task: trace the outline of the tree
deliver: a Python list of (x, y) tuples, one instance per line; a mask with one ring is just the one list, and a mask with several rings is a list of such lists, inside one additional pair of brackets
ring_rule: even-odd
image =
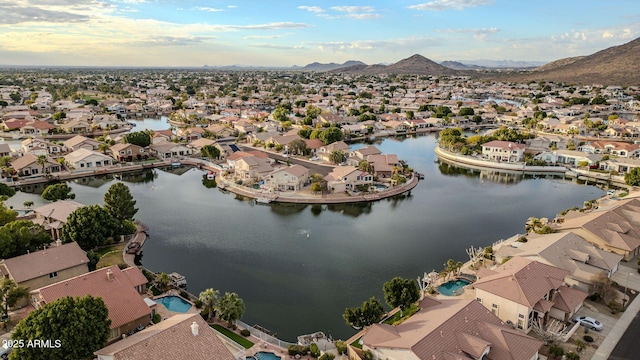
[(165, 291), (169, 288), (169, 285), (172, 281), (170, 276), (164, 272), (161, 272), (161, 273), (157, 275), (155, 280), (156, 284), (156, 285), (160, 290), (164, 292)]
[(343, 318), (348, 325), (358, 329), (366, 327), (379, 322), (382, 318), (385, 312), (381, 303), (376, 297), (372, 297), (368, 300), (363, 302), (360, 308), (347, 308), (343, 314)]
[(218, 301), (219, 297), (219, 291), (209, 288), (199, 294), (199, 300), (202, 301), (203, 305), (207, 311), (208, 315), (207, 321), (211, 321), (213, 317), (215, 307)]
[(472, 108), (467, 107), (463, 107), (459, 109), (458, 116), (471, 116), (475, 114), (474, 109)]
[(16, 220), (6, 224), (0, 228), (0, 258), (10, 258), (21, 255), (41, 249), (52, 241), (49, 232), (45, 230), (42, 225), (35, 224), (28, 220)]
[(42, 193), (41, 196), (43, 199), (54, 202), (60, 200), (75, 199), (75, 194), (71, 193), (72, 189), (71, 187), (64, 183), (58, 183), (60, 184), (55, 184), (47, 186)]
[(22, 96), (18, 93), (12, 93), (9, 95), (11, 99), (14, 103), (17, 103), (21, 101), (22, 100)]
[(138, 210), (135, 206), (137, 202), (133, 198), (127, 185), (121, 182), (117, 182), (109, 187), (103, 198), (104, 202), (104, 207), (111, 216), (122, 223), (126, 220), (132, 221)]
[(42, 167), (41, 173), (44, 174), (45, 172), (45, 168), (47, 163), (47, 159), (46, 155), (39, 155), (36, 160), (36, 164)]
[(228, 327), (230, 327), (234, 321), (241, 318), (245, 310), (245, 306), (243, 301), (236, 293), (232, 293), (226, 292), (224, 296), (219, 300), (216, 306), (216, 309), (221, 320), (224, 320), (228, 322)]
[(148, 132), (144, 131), (139, 131), (130, 133), (124, 135), (123, 140), (125, 143), (134, 144), (142, 147), (146, 147), (150, 145), (151, 143), (151, 138)]
[(7, 198), (12, 197), (16, 193), (15, 189), (3, 183), (0, 183), (0, 196), (6, 196)]
[(640, 186), (640, 167), (636, 167), (631, 170), (624, 175), (625, 182), (627, 185), (634, 186)]
[(332, 163), (336, 164), (339, 164), (343, 162), (346, 158), (344, 152), (341, 150), (334, 150), (330, 153), (329, 158), (329, 159)]
[(398, 307), (400, 308), (401, 312), (419, 299), (420, 296), (417, 284), (412, 280), (406, 279), (399, 277), (395, 277), (390, 281), (385, 283), (383, 287), (384, 298), (388, 305), (393, 308)]
[(17, 218), (18, 213), (15, 211), (7, 207), (4, 203), (0, 202), (0, 226), (4, 226), (4, 225), (13, 221)]
[(54, 342), (54, 347), (44, 350), (37, 347), (28, 347), (14, 348), (11, 354), (11, 359), (37, 360), (80, 359), (93, 357), (93, 352), (103, 347), (109, 338), (111, 321), (108, 317), (108, 310), (102, 299), (88, 296), (80, 298), (64, 297), (30, 313), (26, 318), (18, 323), (12, 335), (12, 339), (22, 341), (26, 344), (29, 340), (50, 339)]
[(219, 159), (221, 155), (221, 153), (217, 146), (210, 144), (212, 145), (206, 145), (202, 147), (200, 151), (201, 155), (210, 159)]
[(291, 141), (288, 146), (289, 152), (293, 154), (301, 155), (305, 154), (307, 150), (307, 146), (305, 141), (301, 139), (297, 139), (292, 141)]
[(343, 136), (344, 136), (343, 132), (338, 128), (334, 127), (330, 127), (320, 133), (318, 137), (323, 143), (325, 145), (326, 145), (339, 141), (343, 140)]
[(2, 278), (0, 281), (0, 295), (1, 307), (0, 311), (3, 316), (8, 316), (8, 310), (14, 306), (20, 299), (28, 296), (28, 287), (18, 286), (16, 282), (9, 278)]
[(99, 205), (93, 205), (79, 208), (69, 215), (67, 222), (63, 225), (61, 233), (61, 238), (65, 243), (76, 241), (83, 250), (88, 250), (106, 243), (108, 239), (115, 235), (119, 225), (116, 219), (113, 218), (109, 212)]
[(110, 148), (110, 146), (108, 144), (104, 143), (100, 143), (98, 147), (98, 150), (103, 152), (103, 154), (107, 154), (107, 152)]

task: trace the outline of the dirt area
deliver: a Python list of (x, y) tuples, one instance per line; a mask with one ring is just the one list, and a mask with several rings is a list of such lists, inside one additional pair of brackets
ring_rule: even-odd
[(105, 253), (100, 259), (97, 264), (97, 268), (102, 268), (107, 267), (113, 265), (126, 265), (123, 259), (122, 254), (124, 248), (126, 244), (124, 243), (118, 243), (110, 248), (109, 252)]

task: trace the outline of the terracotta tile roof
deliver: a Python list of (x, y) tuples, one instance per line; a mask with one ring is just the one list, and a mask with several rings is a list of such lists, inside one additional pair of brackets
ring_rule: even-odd
[(480, 277), (474, 285), (475, 289), (480, 289), (509, 300), (526, 306), (532, 309), (551, 289), (556, 289), (564, 284), (564, 279), (569, 273), (567, 270), (552, 266), (528, 259), (520, 257), (515, 257), (504, 264), (495, 269), (496, 274)]
[(493, 140), (482, 145), (483, 147), (487, 147), (498, 148), (505, 150), (517, 149), (521, 149), (521, 150), (526, 148), (526, 146), (522, 144), (518, 144), (513, 142), (507, 141)]
[(98, 144), (100, 143), (96, 141), (88, 138), (81, 135), (77, 135), (69, 139), (64, 142), (64, 146), (68, 148), (71, 148), (82, 143), (86, 141), (93, 144), (93, 143)]
[[(115, 265), (104, 268), (35, 290), (31, 291), (32, 295), (39, 295), (44, 303), (49, 303), (66, 296), (81, 297), (88, 295), (102, 298), (108, 309), (111, 322), (111, 329), (117, 328), (135, 320), (146, 316), (150, 317), (151, 312), (149, 307), (135, 289), (135, 285), (131, 282), (132, 274), (125, 274)], [(127, 271), (141, 271), (136, 268)], [(110, 270), (112, 275), (110, 280), (108, 274)]]
[[(95, 352), (95, 355), (109, 357), (114, 360), (173, 360), (177, 359), (200, 360), (234, 360), (234, 357), (218, 337), (213, 329), (209, 327), (199, 314), (179, 314), (152, 326), (146, 329)], [(194, 321), (197, 326), (197, 335), (193, 335), (192, 328)]]
[(57, 246), (12, 258), (2, 261), (11, 278), (18, 283), (33, 279), (59, 271), (67, 269), (83, 264), (88, 264), (89, 261), (84, 251), (74, 241), (73, 242)]
[(317, 139), (304, 139), (305, 143), (306, 143), (307, 149), (317, 149), (323, 146), (323, 144), (321, 140)]
[(427, 297), (420, 304), (421, 310), (396, 327), (385, 324), (376, 324), (369, 328), (362, 338), (363, 343), (369, 348), (374, 349), (394, 348), (411, 350), (416, 358), (428, 360), (465, 359), (477, 359), (489, 345), (487, 359), (502, 360), (531, 359), (543, 343), (507, 326), (480, 303), (470, 299), (437, 300)]
[(83, 207), (84, 205), (79, 203), (72, 200), (59, 200), (52, 203), (35, 208), (34, 211), (38, 217), (43, 217), (48, 219), (53, 220), (59, 221), (65, 223), (70, 214), (79, 208)]
[(588, 295), (587, 293), (576, 289), (565, 286), (561, 286), (558, 290), (554, 298), (554, 307), (555, 307), (568, 313), (571, 313), (579, 307), (584, 301)]

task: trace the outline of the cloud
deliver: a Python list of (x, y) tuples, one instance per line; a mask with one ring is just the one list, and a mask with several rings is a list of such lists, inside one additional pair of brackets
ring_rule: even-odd
[(440, 11), (449, 10), (462, 10), (468, 8), (488, 5), (492, 4), (495, 0), (436, 0), (428, 2), (414, 5), (408, 7), (409, 9), (422, 10)]
[(418, 52), (428, 47), (439, 46), (443, 43), (439, 40), (431, 38), (416, 37), (406, 38), (382, 40), (362, 40), (347, 42), (309, 42), (308, 45), (317, 47), (320, 51), (327, 52), (346, 52), (362, 50), (368, 51), (383, 50), (386, 52)]
[(472, 28), (468, 29), (462, 28), (457, 29), (440, 29), (436, 31), (443, 33), (471, 33), (475, 39), (481, 41), (485, 40), (488, 35), (496, 33), (500, 31), (498, 28)]
[(348, 14), (347, 17), (358, 20), (366, 20), (377, 19), (383, 17), (379, 14), (371, 13), (361, 13), (359, 14)]
[(33, 6), (15, 5), (7, 3), (0, 3), (0, 13), (3, 13), (0, 17), (0, 25), (12, 25), (24, 23), (71, 23), (86, 22), (90, 20), (89, 16), (68, 11), (49, 10), (42, 8)]
[(307, 28), (312, 26), (303, 23), (283, 22), (274, 22), (273, 23), (250, 25), (235, 25), (219, 26), (222, 28), (227, 28), (235, 30), (270, 30), (292, 28)]
[(280, 35), (256, 35), (252, 36), (246, 36), (242, 38), (244, 39), (270, 39), (281, 38), (284, 36)]
[(303, 10), (314, 13), (322, 13), (326, 11), (320, 7), (316, 6), (299, 6), (296, 8)]
[(154, 47), (159, 46), (189, 46), (197, 44), (201, 44), (206, 41), (216, 37), (185, 37), (163, 36), (155, 36), (147, 39), (138, 41), (131, 43), (131, 45), (142, 46)]
[(251, 47), (255, 47), (262, 48), (278, 50), (299, 50), (305, 47), (303, 45), (291, 46), (275, 44), (265, 43), (256, 43), (254, 44), (250, 44)]
[(374, 12), (375, 10), (373, 7), (369, 6), (334, 6), (330, 9), (341, 12), (354, 13), (370, 12)]
[(204, 11), (209, 12), (221, 12), (225, 10), (216, 8), (209, 7), (195, 7), (196, 10)]

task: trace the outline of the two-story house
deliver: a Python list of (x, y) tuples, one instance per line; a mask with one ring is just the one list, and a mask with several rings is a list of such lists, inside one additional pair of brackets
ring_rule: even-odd
[(478, 279), (474, 284), (476, 300), (481, 303), (501, 320), (514, 324), (516, 328), (528, 333), (534, 325), (534, 321), (539, 321), (541, 325), (546, 324), (550, 317), (568, 322), (581, 307), (588, 294), (584, 292), (565, 285), (565, 279), (570, 271), (517, 256), (492, 270), (483, 268), (477, 273)]
[(110, 147), (112, 157), (116, 160), (122, 162), (127, 162), (145, 160), (149, 157), (148, 153), (145, 148), (134, 144), (124, 143), (119, 143)]
[(96, 151), (88, 150), (85, 148), (81, 148), (64, 156), (65, 164), (76, 171), (91, 171), (96, 170), (96, 168), (106, 167), (113, 164), (113, 159), (107, 155)]
[(369, 185), (373, 184), (373, 175), (364, 171), (362, 171), (353, 166), (337, 166), (323, 179), (327, 182), (327, 186), (330, 191), (336, 193), (355, 190), (359, 185)]
[(309, 181), (309, 169), (300, 165), (293, 165), (293, 166), (277, 169), (272, 172), (264, 178), (265, 183), (265, 187), (280, 191), (297, 191), (302, 189)]
[(524, 156), (525, 145), (507, 141), (493, 140), (482, 145), (482, 154), (485, 159), (498, 162), (519, 162), (523, 160)]

